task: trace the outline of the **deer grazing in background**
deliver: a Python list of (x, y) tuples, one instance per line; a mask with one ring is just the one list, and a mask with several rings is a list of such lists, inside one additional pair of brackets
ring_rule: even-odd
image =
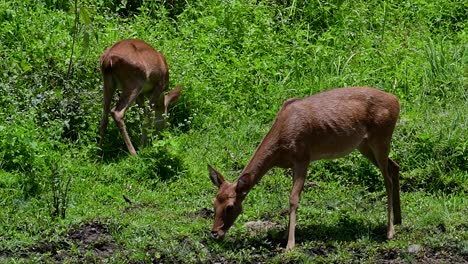
[(242, 203), (248, 193), (261, 179), (264, 174), (273, 167), (292, 168), (293, 172), (293, 185), (289, 200), (290, 205), (287, 249), (292, 249), (295, 245), (295, 236), (296, 214), (300, 197), (304, 184), (308, 166), (312, 160), (331, 159), (344, 156), (357, 149), (368, 159), (379, 168), (383, 176), (386, 190), (388, 206), (387, 238), (392, 239), (395, 233), (394, 224), (401, 224), (401, 216), (399, 186), (399, 166), (388, 157), (390, 149), (392, 134), (398, 118), (400, 109), (398, 99), (394, 96), (371, 87), (350, 87), (330, 90), (302, 99), (295, 98), (287, 100), (282, 106), (271, 128), (259, 145), (248, 163), (241, 173), (237, 181), (230, 183), (217, 171), (208, 165), (210, 179), (218, 188), (217, 195), (213, 203), (215, 213), (212, 236), (218, 239), (223, 238), (242, 210)]
[[(158, 131), (162, 130), (165, 125), (165, 117), (167, 114), (169, 105), (173, 102), (177, 100), (182, 90), (180, 85), (166, 95), (163, 93), (168, 89), (169, 83), (169, 75), (168, 66), (164, 56), (142, 40), (132, 39), (126, 39), (118, 42), (114, 44), (104, 52), (100, 59), (102, 73), (104, 81), (104, 103), (102, 119), (100, 123), (100, 143), (101, 147), (107, 129), (109, 112), (111, 112), (113, 118), (118, 128), (131, 155), (136, 155), (136, 151), (132, 144), (124, 122), (124, 114), (134, 101), (143, 109), (143, 116), (141, 120), (149, 119), (142, 125), (142, 132), (141, 141), (142, 145), (146, 144), (147, 138), (146, 126), (151, 123), (148, 110), (144, 105), (145, 97), (149, 98), (150, 107), (155, 113), (154, 128)], [(120, 89), (121, 93), (118, 101), (114, 108), (110, 109), (112, 98), (116, 89)]]

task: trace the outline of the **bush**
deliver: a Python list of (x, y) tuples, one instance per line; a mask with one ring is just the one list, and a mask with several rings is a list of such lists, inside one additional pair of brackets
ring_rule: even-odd
[(159, 139), (153, 140), (152, 146), (143, 149), (140, 153), (140, 158), (144, 160), (145, 164), (149, 164), (147, 173), (149, 180), (155, 176), (161, 180), (165, 180), (174, 179), (178, 174), (184, 170), (182, 158), (178, 144), (179, 144), (176, 140), (172, 139)]

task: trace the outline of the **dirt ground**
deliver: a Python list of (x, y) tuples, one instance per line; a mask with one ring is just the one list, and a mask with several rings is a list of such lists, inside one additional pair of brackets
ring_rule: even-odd
[[(74, 263), (108, 263), (110, 258), (119, 252), (120, 259), (127, 250), (116, 242), (106, 225), (97, 220), (84, 223), (71, 229), (57, 242), (50, 242), (46, 239), (30, 247), (13, 251), (0, 251), (0, 261), (13, 258), (27, 260), (42, 256), (49, 262), (61, 263), (67, 261)], [(431, 264), (448, 263), (468, 263), (468, 254), (463, 252), (455, 245), (448, 245), (438, 248), (426, 248), (421, 245), (412, 245), (407, 249), (387, 249), (379, 251), (373, 262), (390, 264), (403, 263), (427, 263)], [(260, 247), (271, 247), (270, 254), (259, 254), (253, 261), (257, 263), (263, 263), (283, 252), (279, 250), (284, 242), (279, 235), (267, 235), (266, 239), (271, 241), (251, 241), (247, 244), (261, 243)], [(245, 227), (252, 232), (264, 232), (278, 234), (281, 226), (269, 221), (246, 222)], [(309, 249), (301, 248), (304, 253), (312, 257), (317, 256), (324, 257), (335, 254), (337, 249), (331, 245), (323, 245)], [(213, 218), (213, 213), (212, 209), (203, 208), (187, 216), (191, 217)], [(211, 257), (211, 263), (230, 263), (223, 255), (214, 253)], [(366, 252), (356, 249), (353, 253), (358, 263), (365, 256)], [(166, 263), (169, 258), (161, 256), (152, 263)], [(129, 263), (139, 263), (128, 260)]]
[(16, 251), (0, 252), (0, 261), (4, 257), (8, 258), (29, 259), (39, 255), (46, 255), (51, 256), (49, 260), (59, 263), (72, 259), (77, 262), (88, 263), (93, 263), (100, 262), (111, 256), (117, 251), (121, 249), (110, 234), (107, 227), (103, 224), (97, 221), (92, 221), (71, 229), (57, 242), (51, 242), (46, 239), (28, 248), (20, 249)]

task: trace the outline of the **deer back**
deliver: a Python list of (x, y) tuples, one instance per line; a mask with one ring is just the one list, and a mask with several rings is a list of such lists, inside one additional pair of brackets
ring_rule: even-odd
[(142, 40), (132, 39), (127, 39), (116, 43), (106, 50), (106, 52), (100, 57), (101, 65), (101, 70), (104, 75), (111, 74), (116, 79), (120, 81), (130, 81), (137, 79), (145, 82), (149, 82), (153, 85), (145, 85), (145, 87), (152, 87), (156, 86), (161, 88), (161, 92), (166, 90), (169, 84), (169, 75), (168, 66), (164, 56)]
[(349, 88), (339, 88), (324, 92), (302, 99), (289, 99), (282, 106), (271, 129), (265, 138), (261, 145), (270, 146), (280, 152), (283, 159), (294, 161), (301, 160), (313, 160), (334, 158), (344, 156), (357, 148), (362, 141), (371, 137), (375, 139), (380, 137), (384, 140), (390, 139), (392, 133), (399, 115), (399, 102), (395, 96), (370, 87), (351, 87)]

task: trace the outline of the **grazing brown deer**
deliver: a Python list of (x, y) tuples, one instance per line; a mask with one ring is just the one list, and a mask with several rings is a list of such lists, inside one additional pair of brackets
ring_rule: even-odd
[(300, 197), (304, 184), (308, 166), (312, 160), (331, 159), (344, 156), (357, 149), (374, 164), (378, 167), (383, 175), (386, 189), (388, 206), (387, 238), (392, 239), (395, 233), (394, 224), (401, 224), (401, 216), (399, 186), (399, 166), (388, 157), (392, 135), (395, 126), (399, 115), (399, 101), (395, 96), (370, 87), (349, 87), (335, 89), (324, 92), (302, 99), (294, 98), (286, 101), (277, 115), (272, 127), (263, 139), (236, 182), (230, 183), (217, 171), (208, 165), (210, 179), (219, 188), (216, 198), (213, 203), (215, 214), (212, 234), (213, 238), (223, 238), (242, 210), (242, 203), (248, 193), (261, 179), (264, 174), (274, 166), (293, 169), (293, 185), (289, 200), (290, 204), (290, 210), (287, 249), (292, 249), (295, 245), (295, 236), (296, 214)]
[[(157, 131), (162, 130), (165, 124), (165, 114), (167, 115), (169, 104), (177, 100), (182, 90), (180, 85), (166, 95), (163, 93), (168, 89), (169, 83), (169, 75), (168, 66), (164, 56), (142, 40), (132, 39), (125, 39), (114, 44), (104, 52), (100, 59), (102, 72), (104, 81), (104, 103), (102, 119), (100, 123), (100, 143), (101, 147), (107, 129), (109, 112), (111, 112), (113, 118), (118, 128), (131, 155), (136, 155), (136, 151), (132, 144), (124, 122), (124, 115), (130, 105), (135, 101), (143, 110), (144, 117), (141, 120), (148, 119), (146, 123), (142, 127), (141, 143), (145, 145), (147, 137), (146, 127), (151, 121), (148, 111), (144, 104), (145, 97), (149, 97), (150, 108), (155, 112), (154, 126)], [(115, 107), (110, 109), (112, 98), (116, 89), (120, 89), (121, 93), (118, 101)]]

